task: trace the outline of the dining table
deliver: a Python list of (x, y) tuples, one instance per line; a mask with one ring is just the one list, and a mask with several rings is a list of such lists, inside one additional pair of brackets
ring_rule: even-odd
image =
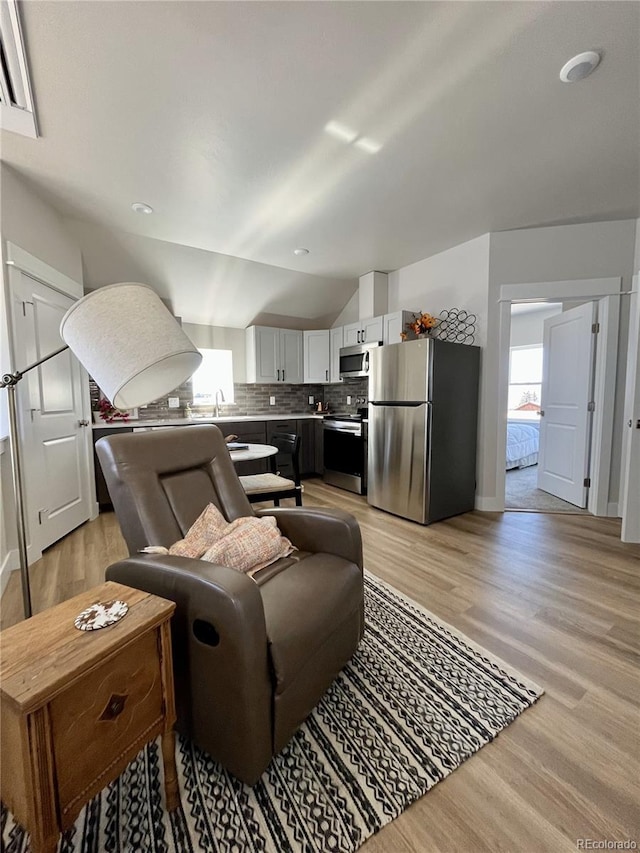
[(234, 463), (257, 460), (273, 456), (278, 453), (278, 448), (272, 445), (267, 444), (247, 443), (237, 442), (243, 446), (235, 450), (232, 444), (229, 448), (231, 458)]

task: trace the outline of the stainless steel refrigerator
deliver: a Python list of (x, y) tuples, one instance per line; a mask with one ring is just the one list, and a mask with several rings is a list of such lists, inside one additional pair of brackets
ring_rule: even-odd
[(473, 509), (475, 496), (479, 358), (479, 347), (426, 338), (376, 348), (370, 354), (368, 469), (368, 502), (376, 507), (425, 525)]

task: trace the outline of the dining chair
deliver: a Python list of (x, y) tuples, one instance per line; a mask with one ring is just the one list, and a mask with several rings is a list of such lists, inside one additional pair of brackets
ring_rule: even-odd
[[(282, 498), (295, 498), (296, 506), (302, 506), (302, 487), (300, 481), (300, 467), (299, 463), (300, 445), (300, 437), (294, 434), (286, 433), (274, 433), (269, 439), (269, 443), (278, 448), (278, 453), (270, 458), (272, 469), (270, 473), (239, 476), (242, 487), (251, 503), (274, 500), (274, 506), (279, 506)], [(290, 457), (294, 480), (283, 476), (278, 472), (278, 460), (284, 457)]]

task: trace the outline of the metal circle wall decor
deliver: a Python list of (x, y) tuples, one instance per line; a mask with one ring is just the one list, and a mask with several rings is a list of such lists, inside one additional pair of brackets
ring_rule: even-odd
[(477, 318), (475, 314), (469, 313), (463, 309), (451, 308), (440, 313), (438, 325), (431, 334), (438, 339), (453, 342), (467, 344), (473, 344), (475, 339), (475, 333)]

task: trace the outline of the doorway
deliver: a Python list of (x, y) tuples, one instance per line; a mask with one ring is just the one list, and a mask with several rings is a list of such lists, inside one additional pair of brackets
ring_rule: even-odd
[[(546, 303), (546, 308), (569, 308), (577, 303), (597, 302), (599, 321), (594, 373), (591, 383), (592, 395), (590, 402), (597, 401), (591, 423), (589, 440), (585, 444), (590, 454), (588, 475), (590, 482), (586, 498), (586, 509), (594, 515), (611, 515), (609, 500), (609, 489), (618, 332), (620, 278), (577, 281), (549, 282), (502, 286), (500, 294), (500, 354), (499, 377), (500, 411), (512, 415), (514, 410), (526, 406), (518, 412), (518, 419), (540, 422), (540, 418), (533, 415), (524, 416), (525, 411), (534, 412), (536, 404), (542, 408), (542, 380), (539, 372), (534, 376), (521, 375), (522, 386), (539, 384), (528, 380), (540, 379), (540, 393), (534, 388), (525, 388), (527, 399), (523, 400), (523, 388), (518, 399), (513, 400), (517, 390), (509, 386), (517, 384), (518, 372), (511, 372), (511, 327), (513, 306), (538, 303), (538, 310), (543, 311), (539, 303)], [(546, 497), (547, 490), (534, 472), (527, 471), (533, 464), (518, 465), (516, 476), (508, 474), (506, 466), (508, 421), (506, 416), (499, 420), (496, 478), (498, 485), (498, 494), (506, 494), (505, 508), (550, 512), (580, 512), (580, 508), (556, 501), (565, 500), (565, 494)], [(515, 310), (514, 317), (528, 312), (535, 313), (537, 309), (520, 307)], [(582, 488), (583, 483), (581, 478), (573, 484)], [(544, 323), (554, 322), (551, 314)], [(561, 457), (556, 444), (556, 459)], [(532, 398), (537, 394), (539, 402)]]
[[(23, 477), (29, 564), (40, 558), (43, 550), (94, 515), (92, 448), (87, 376), (76, 359), (68, 349), (26, 375), (18, 387), (18, 419), (24, 464)], [(54, 351), (63, 344), (59, 334), (59, 326), (63, 315), (81, 293), (79, 285), (16, 247), (8, 244), (10, 256), (8, 291), (11, 355), (13, 367), (20, 369)]]
[[(567, 304), (542, 302), (511, 304), (511, 330), (510, 339), (505, 490), (505, 509), (513, 511), (587, 513), (585, 488), (566, 489), (577, 479), (584, 480), (584, 462), (574, 457), (575, 436), (566, 423), (567, 411), (579, 419), (583, 433), (590, 425), (591, 414), (586, 406), (574, 405), (576, 364), (571, 364), (575, 335), (570, 332), (568, 341), (564, 329), (572, 330), (576, 323), (571, 321), (573, 310), (566, 311)], [(554, 423), (554, 399), (564, 401), (559, 424)], [(592, 370), (588, 368), (588, 389), (581, 388), (581, 393), (592, 393)], [(592, 330), (589, 322), (586, 332), (591, 336)]]
[(562, 304), (542, 301), (529, 303), (515, 303), (511, 305), (511, 329), (510, 333), (506, 455), (505, 460), (505, 510), (542, 511), (571, 511), (573, 507), (538, 488), (539, 447), (542, 386), (544, 320), (562, 312)]

